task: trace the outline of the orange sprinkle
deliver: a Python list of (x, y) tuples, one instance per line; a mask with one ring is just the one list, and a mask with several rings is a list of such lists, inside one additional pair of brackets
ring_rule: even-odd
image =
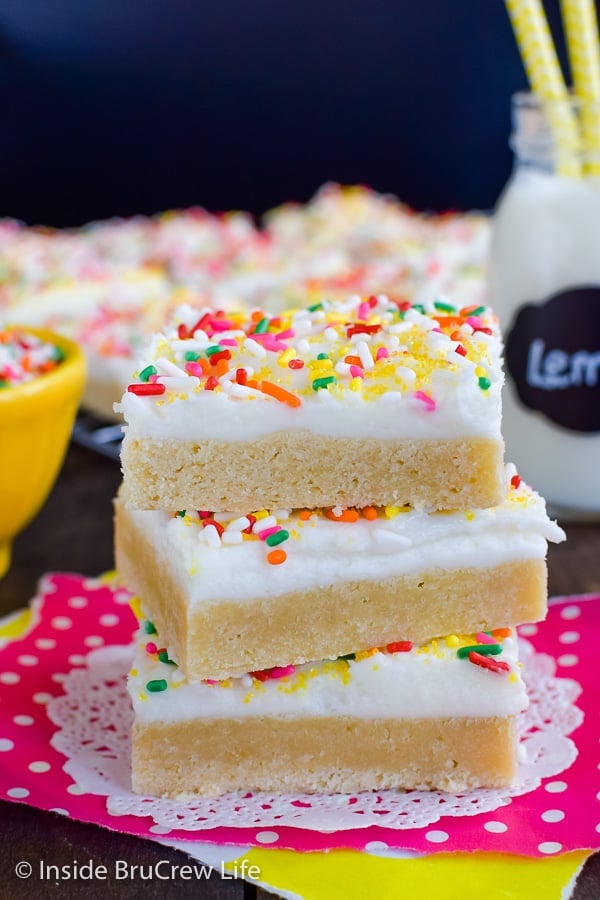
[(464, 334), (460, 331), (456, 331), (452, 332), (450, 336), (451, 340), (456, 341), (462, 341), (464, 337)]
[(311, 517), (312, 514), (310, 510), (306, 509), (299, 512), (299, 519), (303, 521), (308, 521)]
[(256, 310), (251, 313), (251, 314), (250, 318), (253, 323), (256, 323), (260, 321), (264, 318), (264, 313), (260, 310)]
[(356, 365), (362, 367), (363, 365), (362, 361), (361, 361), (360, 357), (353, 355), (348, 355), (344, 358), (344, 362), (350, 365)]
[(491, 631), (493, 637), (502, 639), (511, 636), (511, 629), (507, 628), (498, 628)]
[(229, 371), (229, 364), (228, 359), (222, 358), (218, 360), (214, 369), (217, 377), (221, 377)]
[(454, 325), (464, 324), (465, 319), (461, 316), (442, 316), (436, 315), (432, 317), (439, 323), (440, 328), (447, 327)]
[(377, 519), (378, 515), (377, 509), (372, 506), (364, 507), (362, 511), (363, 517), (369, 520), (373, 520)]
[(332, 509), (326, 511), (326, 515), (331, 521), (350, 523), (358, 521), (359, 517), (358, 511), (354, 509), (346, 509), (338, 516), (335, 515)]
[(302, 401), (300, 397), (273, 383), (265, 380), (258, 382), (254, 380), (248, 380), (247, 386), (253, 388), (273, 397), (273, 398), (294, 408), (300, 406)]
[(281, 549), (277, 549), (270, 552), (267, 556), (268, 562), (272, 565), (279, 565), (285, 562), (287, 555), (285, 551)]

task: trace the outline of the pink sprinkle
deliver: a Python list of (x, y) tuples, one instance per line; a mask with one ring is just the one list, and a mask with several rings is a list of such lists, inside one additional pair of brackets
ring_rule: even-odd
[(252, 338), (262, 338), (261, 342), (263, 347), (267, 350), (278, 352), (287, 350), (288, 348), (287, 344), (277, 340), (273, 335), (254, 335), (253, 333)]
[(212, 679), (204, 679), (205, 683), (210, 685), (214, 685), (218, 684), (218, 680)]
[(376, 360), (378, 360), (382, 358), (388, 358), (389, 356), (389, 352), (386, 347), (381, 347), (377, 350), (376, 355)]
[(145, 648), (148, 654), (155, 654), (157, 651), (157, 646), (156, 644), (152, 642), (148, 642)]
[(229, 320), (213, 318), (211, 322), (212, 327), (214, 331), (219, 332), (230, 330), (234, 328), (234, 323)]
[(483, 632), (479, 632), (476, 636), (477, 642), (480, 644), (495, 644), (496, 640), (492, 637)]
[(289, 329), (280, 332), (275, 335), (276, 339), (282, 340), (289, 339), (295, 337), (296, 333), (294, 329), (289, 328)]
[(467, 318), (467, 323), (474, 329), (480, 328), (483, 326), (483, 322), (481, 318), (472, 316)]
[(219, 346), (228, 347), (237, 347), (237, 341), (233, 338), (224, 338), (219, 340)]
[(278, 532), (281, 530), (281, 526), (277, 525), (271, 527), (257, 533), (259, 539), (265, 541), (269, 536)]
[[(190, 361), (186, 363), (185, 367), (185, 371), (193, 376), (202, 377), (204, 373), (199, 363)], [(151, 378), (155, 378), (157, 376), (150, 376)]]
[(159, 377), (159, 375), (157, 374), (151, 374), (149, 377), (148, 381), (151, 383), (155, 383), (158, 381)]
[(357, 377), (364, 378), (364, 371), (361, 367), (354, 365), (350, 365), (350, 369), (349, 369), (351, 377)]
[(425, 407), (429, 411), (434, 411), (436, 408), (436, 402), (429, 395), (422, 391), (416, 391), (413, 396), (415, 400), (420, 401)]
[(294, 674), (295, 670), (295, 665), (289, 665), (284, 667), (275, 667), (269, 670), (269, 676), (275, 679), (282, 678)]
[(371, 308), (367, 302), (362, 302), (359, 306), (357, 312), (357, 317), (360, 319), (367, 319), (371, 312)]

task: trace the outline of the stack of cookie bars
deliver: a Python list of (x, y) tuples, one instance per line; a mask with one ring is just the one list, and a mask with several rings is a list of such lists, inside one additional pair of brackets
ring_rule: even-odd
[(116, 561), (123, 583), (139, 597), (136, 608), (140, 623), (129, 687), (134, 709), (132, 760), (134, 791), (158, 796), (215, 795), (228, 791), (327, 792), (393, 788), (438, 788), (451, 791), (506, 785), (517, 777), (516, 715), (528, 704), (517, 656), (515, 624), (543, 620), (546, 610), (546, 542), (564, 537), (547, 517), (543, 501), (504, 463), (501, 433), (501, 342), (496, 318), (488, 308), (456, 308), (444, 300), (425, 307), (377, 295), (272, 315), (181, 308), (172, 327), (154, 338), (120, 405), (126, 424), (122, 455), (124, 483), (116, 504)]

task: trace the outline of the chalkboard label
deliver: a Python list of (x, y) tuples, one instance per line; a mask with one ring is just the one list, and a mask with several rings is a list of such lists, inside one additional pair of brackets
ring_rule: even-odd
[(541, 412), (552, 421), (572, 431), (589, 433), (600, 431), (600, 287), (585, 286), (566, 290), (553, 296), (544, 303), (525, 305), (519, 310), (506, 341), (506, 361), (508, 373), (512, 377), (521, 402), (527, 407)]

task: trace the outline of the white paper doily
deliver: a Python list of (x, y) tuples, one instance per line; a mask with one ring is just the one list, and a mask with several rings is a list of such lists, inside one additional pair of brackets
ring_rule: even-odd
[(382, 792), (327, 795), (226, 794), (215, 799), (202, 798), (184, 802), (133, 795), (130, 788), (130, 735), (132, 712), (124, 678), (131, 663), (131, 649), (120, 646), (102, 648), (89, 653), (86, 668), (72, 670), (64, 680), (64, 694), (48, 703), (48, 715), (58, 727), (51, 744), (69, 758), (63, 768), (85, 792), (106, 796), (108, 811), (113, 815), (150, 816), (159, 827), (193, 832), (219, 827), (292, 826), (328, 832), (376, 826), (398, 829), (426, 827), (444, 816), (472, 816), (508, 805), (513, 797), (535, 790), (543, 778), (554, 776), (570, 766), (578, 754), (573, 742), (566, 736), (583, 722), (583, 712), (573, 705), (582, 690), (575, 680), (555, 677), (555, 661), (548, 655), (536, 653), (530, 643), (520, 638), (520, 656), (531, 705), (518, 717), (521, 757), (518, 784), (503, 790), (484, 790), (458, 795), (438, 791)]

